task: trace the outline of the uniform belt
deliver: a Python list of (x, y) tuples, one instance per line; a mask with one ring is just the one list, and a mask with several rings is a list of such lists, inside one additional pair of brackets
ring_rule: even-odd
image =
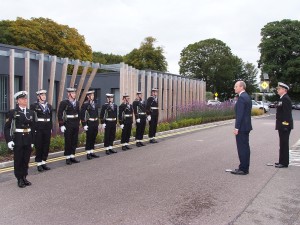
[(151, 107), (151, 109), (158, 109), (158, 107)]
[(74, 115), (68, 115), (65, 117), (70, 118), (77, 118), (78, 116), (78, 114)]
[(146, 113), (142, 112), (144, 113), (137, 113), (140, 115), (146, 115)]
[(97, 118), (89, 118), (89, 121), (97, 121), (99, 119)]
[(50, 120), (50, 118), (38, 118), (37, 121), (44, 122), (49, 122)]
[(15, 129), (15, 132), (20, 133), (28, 133), (32, 130), (29, 128), (25, 129)]
[(125, 114), (124, 117), (132, 117), (132, 114)]
[(107, 121), (116, 121), (116, 118), (106, 118)]

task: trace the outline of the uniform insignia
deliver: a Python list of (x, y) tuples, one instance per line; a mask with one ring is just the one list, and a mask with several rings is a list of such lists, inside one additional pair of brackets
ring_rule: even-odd
[(289, 125), (289, 123), (285, 121), (283, 121), (282, 124), (285, 125)]
[(9, 120), (9, 118), (6, 118), (6, 122), (10, 121)]

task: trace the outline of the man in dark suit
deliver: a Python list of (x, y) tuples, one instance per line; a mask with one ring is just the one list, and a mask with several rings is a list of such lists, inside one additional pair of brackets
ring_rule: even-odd
[(239, 175), (246, 175), (249, 173), (250, 155), (249, 136), (251, 129), (252, 131), (251, 116), (252, 102), (250, 96), (246, 93), (245, 88), (246, 90), (246, 84), (242, 81), (237, 81), (234, 87), (235, 93), (239, 95), (238, 99), (235, 106), (235, 116), (236, 116), (234, 133), (236, 136), (236, 141), (240, 163), (239, 168), (231, 172), (232, 174)]
[(293, 128), (292, 107), (291, 99), (290, 98), (287, 93), (289, 89), (288, 85), (280, 82), (278, 83), (277, 92), (280, 97), (280, 99), (278, 102), (276, 114), (276, 130), (278, 130), (280, 147), (279, 154), (279, 162), (275, 163), (275, 167), (280, 168), (287, 168), (289, 164), (289, 139), (290, 133)]

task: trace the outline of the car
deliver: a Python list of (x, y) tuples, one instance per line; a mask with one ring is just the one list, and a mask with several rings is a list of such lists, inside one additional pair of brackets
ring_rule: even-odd
[(221, 102), (217, 100), (208, 100), (207, 105), (208, 106), (217, 106), (221, 104)]
[(293, 109), (298, 110), (300, 110), (300, 103), (297, 103), (293, 105)]
[(275, 102), (271, 102), (269, 105), (269, 108), (276, 108), (278, 103), (276, 100)]
[(252, 108), (263, 109), (265, 113), (269, 111), (269, 106), (267, 105), (262, 105), (257, 102), (254, 100), (252, 100)]
[(265, 105), (269, 106), (270, 104), (270, 102), (260, 101), (255, 101), (261, 105)]

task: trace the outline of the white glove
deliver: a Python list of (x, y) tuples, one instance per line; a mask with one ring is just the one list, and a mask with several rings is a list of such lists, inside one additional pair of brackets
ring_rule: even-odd
[(66, 127), (65, 126), (61, 126), (60, 128), (62, 133), (64, 133), (66, 129)]
[(123, 129), (124, 128), (124, 124), (120, 125), (120, 128)]
[(148, 121), (151, 121), (151, 116), (149, 114), (147, 117)]
[(34, 146), (34, 144), (31, 144), (31, 148), (35, 147)]
[(138, 123), (140, 123), (140, 118), (139, 118), (135, 121)]
[(105, 129), (106, 128), (106, 124), (104, 124), (106, 123), (102, 124), (102, 128)]
[(87, 125), (83, 127), (86, 132), (88, 130), (88, 126)]
[(13, 141), (9, 141), (11, 142), (7, 142), (9, 143), (7, 144), (9, 149), (12, 150), (13, 150), (14, 146), (15, 145)]

